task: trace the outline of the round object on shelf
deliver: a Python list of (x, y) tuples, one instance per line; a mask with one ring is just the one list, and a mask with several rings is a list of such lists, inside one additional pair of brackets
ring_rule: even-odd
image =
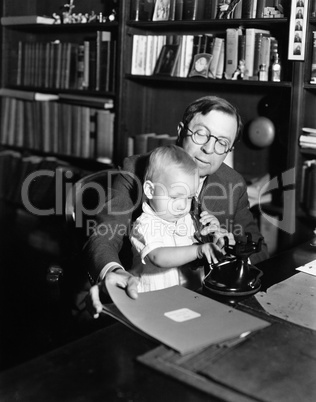
[(262, 148), (271, 145), (274, 139), (275, 135), (275, 127), (272, 121), (264, 116), (253, 119), (249, 125), (248, 131), (249, 139), (253, 145), (257, 146)]

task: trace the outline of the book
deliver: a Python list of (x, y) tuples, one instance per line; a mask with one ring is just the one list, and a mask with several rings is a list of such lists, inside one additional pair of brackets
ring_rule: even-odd
[(244, 60), (245, 62), (246, 48), (246, 38), (245, 34), (240, 34), (238, 38), (238, 63), (240, 60)]
[(183, 3), (183, 7), (182, 20), (201, 20), (203, 19), (204, 11), (204, 0), (184, 0)]
[(137, 155), (142, 154), (144, 154), (148, 152), (148, 145), (147, 147), (148, 139), (149, 137), (153, 137), (157, 135), (156, 133), (140, 133), (142, 134), (137, 134), (134, 138), (134, 147), (133, 154)]
[(23, 16), (9, 16), (1, 17), (1, 24), (5, 26), (10, 25), (14, 25), (33, 24), (46, 24), (50, 25), (55, 23), (57, 21), (52, 17), (43, 16), (31, 15), (25, 15)]
[(57, 100), (59, 99), (59, 95), (55, 94), (44, 93), (28, 91), (4, 88), (0, 88), (0, 96), (14, 97), (15, 98), (27, 100), (44, 101), (48, 101)]
[(96, 114), (96, 157), (99, 161), (101, 157), (103, 162), (112, 163), (113, 153), (113, 143), (114, 137), (113, 139), (114, 119), (115, 115), (109, 111), (99, 110)]
[(133, 36), (132, 55), (131, 70), (131, 74), (134, 75), (144, 75), (146, 70), (146, 60), (147, 40), (147, 36), (145, 35), (140, 35), (136, 34), (134, 35)]
[(164, 140), (170, 137), (169, 134), (157, 134), (153, 136), (148, 136), (147, 141), (147, 152), (149, 152), (155, 149), (163, 144), (163, 140)]
[(245, 19), (251, 19), (256, 18), (257, 2), (257, 0), (242, 0), (242, 18)]
[(263, 57), (262, 49), (263, 37), (269, 37), (270, 35), (271, 34), (266, 34), (259, 32), (255, 34), (255, 44), (254, 55), (253, 76), (257, 77), (259, 72), (260, 66), (260, 65), (265, 64), (268, 71), (269, 66), (265, 57)]
[(216, 75), (215, 73), (216, 79), (222, 79), (223, 77), (224, 72), (225, 56), (225, 39), (223, 39), (221, 45), (221, 46), (218, 63), (217, 62)]
[(309, 135), (316, 136), (316, 128), (313, 128), (303, 127), (302, 130), (304, 133), (308, 133)]
[(108, 91), (109, 89), (110, 74), (111, 62), (112, 64), (111, 55), (111, 32), (97, 31), (96, 46), (96, 77), (95, 90)]
[(256, 28), (246, 28), (246, 34), (245, 32), (246, 38), (245, 59), (245, 64), (248, 76), (251, 77), (253, 76), (254, 59), (255, 49), (255, 37), (256, 33), (259, 33), (270, 34), (270, 32), (271, 31), (262, 29)]
[(176, 17), (176, 0), (170, 0), (169, 18), (170, 21), (174, 21)]
[(140, 293), (136, 300), (131, 299), (124, 290), (108, 282), (106, 285), (111, 298), (121, 314), (119, 318), (125, 324), (158, 341), (184, 355), (194, 351), (201, 350), (210, 345), (227, 340), (244, 336), (248, 333), (267, 327), (271, 324), (263, 320), (180, 286), (175, 286), (160, 290)]
[(222, 48), (224, 39), (223, 38), (215, 37), (214, 42), (212, 57), (210, 64), (209, 71), (209, 75), (208, 73), (209, 78), (216, 78), (216, 73), (220, 56), (222, 50), (220, 49)]
[(147, 36), (146, 49), (146, 58), (145, 71), (145, 75), (149, 76), (153, 74), (156, 62), (157, 56), (156, 56), (157, 36), (153, 35), (149, 35)]
[(310, 82), (312, 84), (316, 84), (316, 31), (313, 31), (312, 34), (313, 34), (312, 49), (311, 63)]
[(114, 108), (114, 104), (113, 99), (104, 97), (88, 96), (72, 94), (60, 93), (59, 95), (59, 99), (62, 103), (63, 102), (87, 106), (104, 109), (112, 109)]
[(155, 4), (155, 0), (131, 0), (130, 11), (130, 19), (136, 21), (151, 21), (152, 19)]
[(219, 0), (207, 0), (205, 1), (204, 10), (204, 15), (203, 19), (208, 20), (215, 19), (218, 11), (218, 4)]
[(231, 28), (227, 28), (226, 31), (226, 49), (225, 72), (225, 78), (228, 79), (232, 79), (233, 75), (236, 70), (238, 66), (239, 59), (238, 58), (238, 44), (239, 36), (241, 33), (241, 29)]
[(266, 0), (257, 0), (256, 19), (257, 18), (264, 18), (264, 11), (266, 4)]
[(175, 8), (175, 20), (182, 20), (183, 16), (183, 6), (184, 0), (175, 0), (176, 3)]

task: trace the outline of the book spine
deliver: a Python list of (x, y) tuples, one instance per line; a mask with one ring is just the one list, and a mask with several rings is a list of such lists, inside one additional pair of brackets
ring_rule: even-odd
[(266, 0), (257, 0), (257, 7), (256, 14), (256, 18), (264, 18), (264, 9), (266, 6)]
[(218, 63), (217, 64), (216, 75), (216, 79), (222, 79), (223, 77), (224, 69), (225, 51), (225, 39), (223, 39), (221, 45), (221, 46)]
[(82, 89), (84, 88), (83, 84), (84, 80), (84, 46), (83, 44), (79, 44), (78, 46), (77, 61), (77, 72), (76, 89)]
[(139, 14), (140, 0), (131, 0), (130, 5), (130, 20), (135, 21), (139, 21)]
[(88, 89), (89, 87), (90, 66), (90, 41), (86, 40), (83, 42), (84, 50), (84, 62), (83, 81), (83, 89)]
[(241, 60), (245, 61), (246, 53), (246, 37), (244, 34), (240, 34), (238, 38), (238, 62)]
[(17, 76), (16, 81), (17, 85), (22, 85), (22, 80), (23, 62), (23, 43), (24, 42), (20, 41), (18, 43), (18, 53), (17, 72)]
[(176, 17), (176, 0), (170, 0), (169, 16), (169, 20), (174, 21)]
[(182, 19), (185, 20), (201, 20), (203, 19), (204, 11), (204, 0), (184, 0), (183, 3), (183, 12)]
[(210, 66), (209, 71), (209, 78), (216, 78), (216, 73), (219, 60), (220, 56), (223, 39), (218, 37), (215, 37), (213, 51), (213, 55)]
[(175, 16), (175, 20), (182, 20), (183, 18), (183, 6), (184, 0), (176, 0)]
[(249, 19), (256, 18), (257, 0), (242, 0), (242, 18), (245, 19)]
[(205, 0), (204, 9), (204, 17), (202, 17), (206, 20), (215, 19), (218, 11), (218, 1), (220, 0)]
[(225, 78), (228, 79), (232, 79), (233, 75), (237, 68), (238, 64), (238, 43), (239, 33), (238, 29), (233, 28), (230, 28), (226, 29), (226, 50), (225, 73)]
[(256, 33), (255, 36), (254, 55), (253, 75), (253, 76), (257, 77), (258, 76), (260, 64), (261, 64), (259, 58), (260, 58), (260, 54), (262, 42), (263, 33)]
[(310, 83), (312, 84), (316, 84), (316, 31), (314, 31), (312, 32), (313, 36), (312, 49), (311, 64)]

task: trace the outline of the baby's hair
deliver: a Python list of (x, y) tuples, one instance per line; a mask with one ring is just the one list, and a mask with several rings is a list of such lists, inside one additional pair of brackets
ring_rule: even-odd
[(151, 153), (147, 170), (145, 176), (145, 180), (149, 180), (153, 182), (157, 182), (161, 174), (172, 170), (172, 168), (180, 168), (184, 172), (188, 174), (195, 174), (198, 168), (195, 162), (192, 158), (188, 153), (178, 146), (174, 145), (169, 145), (167, 146), (162, 146), (157, 148)]

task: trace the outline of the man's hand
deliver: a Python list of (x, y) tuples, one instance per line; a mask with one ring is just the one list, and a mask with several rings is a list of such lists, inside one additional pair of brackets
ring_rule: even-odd
[(108, 273), (104, 279), (99, 283), (91, 287), (89, 294), (87, 298), (87, 308), (90, 313), (94, 318), (98, 318), (100, 313), (102, 312), (102, 301), (108, 294), (106, 286), (106, 280), (119, 287), (126, 290), (127, 295), (133, 299), (136, 299), (138, 296), (137, 287), (139, 282), (138, 278), (125, 271), (122, 269), (112, 272)]

